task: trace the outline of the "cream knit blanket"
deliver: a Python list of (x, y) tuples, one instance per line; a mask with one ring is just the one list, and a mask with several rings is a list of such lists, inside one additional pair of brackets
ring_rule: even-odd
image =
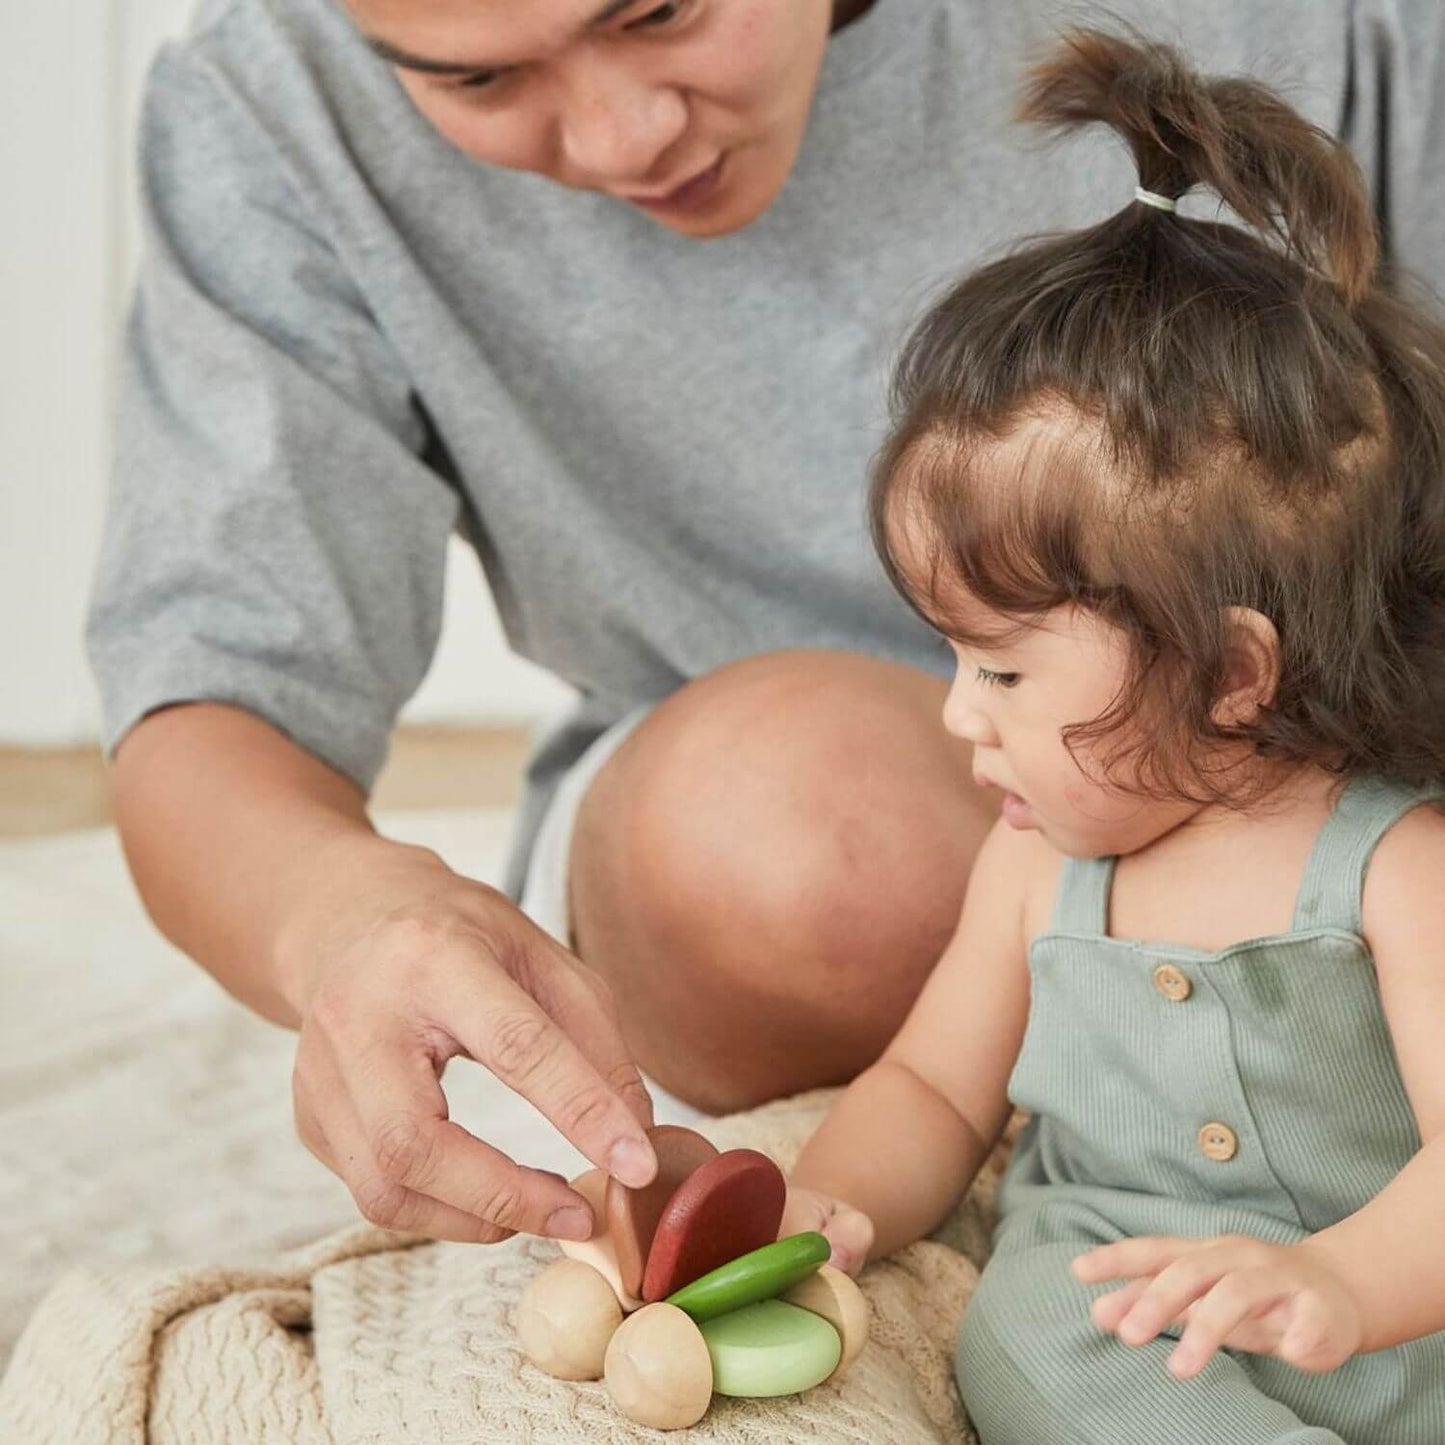
[[(861, 1282), (873, 1315), (869, 1345), (843, 1381), (779, 1400), (716, 1400), (701, 1425), (671, 1437), (630, 1423), (614, 1410), (603, 1384), (566, 1384), (543, 1375), (522, 1358), (511, 1321), (523, 1287), (558, 1252), (552, 1244), (526, 1237), (488, 1248), (437, 1243), (366, 1226), (352, 1227), (300, 1249), (204, 1270), (73, 1272), (59, 1281), (32, 1316), (0, 1385), (0, 1439), (8, 1445), (388, 1445), (405, 1438), (457, 1445), (513, 1440), (553, 1442), (691, 1439), (754, 1445), (779, 1440), (905, 1444), (971, 1441), (952, 1375), (953, 1336), (986, 1252), (997, 1156), (968, 1200), (935, 1236), (867, 1269)], [(760, 1148), (788, 1169), (833, 1095), (818, 1091), (700, 1126), (720, 1148)]]

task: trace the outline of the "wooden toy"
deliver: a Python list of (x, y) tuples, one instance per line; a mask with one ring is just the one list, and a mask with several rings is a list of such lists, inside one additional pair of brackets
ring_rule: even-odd
[(825, 1263), (816, 1271), (781, 1294), (782, 1300), (809, 1310), (825, 1319), (838, 1333), (842, 1342), (842, 1355), (831, 1379), (842, 1375), (859, 1355), (868, 1338), (869, 1320), (867, 1303), (854, 1280), (845, 1272)]
[(606, 1350), (605, 1373), (607, 1387), (618, 1407), (632, 1421), (667, 1431), (695, 1424), (706, 1413), (714, 1386), (710, 1354), (698, 1327), (683, 1311), (665, 1303), (653, 1303), (641, 1308), (618, 1328)]
[[(606, 1193), (606, 1215), (625, 1291), (634, 1296), (641, 1294), (644, 1270), (661, 1215), (680, 1185), (704, 1164), (718, 1156), (718, 1149), (696, 1132), (681, 1126), (664, 1125), (651, 1128), (647, 1134), (658, 1160), (658, 1171), (652, 1183), (640, 1188), (629, 1188), (613, 1178), (608, 1183)], [(662, 1294), (646, 1298), (661, 1299)]]
[(725, 1395), (758, 1398), (801, 1392), (832, 1376), (841, 1358), (841, 1339), (835, 1330), (820, 1316), (777, 1299), (768, 1299), (719, 1316), (699, 1326), (712, 1365), (712, 1391)]
[[(587, 1242), (558, 1241), (565, 1254), (527, 1286), (515, 1321), (523, 1349), (535, 1365), (562, 1380), (603, 1380), (619, 1410), (634, 1422), (665, 1430), (694, 1425), (706, 1411), (713, 1393), (759, 1397), (797, 1392), (842, 1375), (867, 1341), (867, 1305), (852, 1278), (826, 1264), (830, 1248), (824, 1235), (812, 1232), (776, 1239), (787, 1189), (781, 1173), (767, 1157), (749, 1149), (720, 1153), (685, 1129), (663, 1126), (651, 1132), (661, 1168), (672, 1180), (671, 1193), (661, 1200), (634, 1201), (599, 1169), (571, 1181), (594, 1211), (594, 1234)], [(673, 1283), (668, 1298), (647, 1302), (627, 1290), (620, 1255), (633, 1249), (640, 1256), (644, 1297), (651, 1282)]]
[(830, 1242), (819, 1232), (806, 1232), (785, 1238), (734, 1259), (671, 1294), (666, 1301), (679, 1307), (699, 1323), (778, 1295), (816, 1272), (830, 1257)]
[(610, 1285), (595, 1269), (579, 1261), (563, 1257), (531, 1281), (521, 1301), (516, 1325), (525, 1352), (537, 1366), (555, 1377), (570, 1380), (595, 1380), (603, 1376), (605, 1353), (623, 1321), (623, 1311)]
[(628, 1313), (641, 1307), (642, 1299), (624, 1287), (615, 1244), (605, 1207), (605, 1189), (609, 1177), (603, 1169), (592, 1169), (572, 1180), (570, 1186), (584, 1197), (592, 1210), (594, 1221), (593, 1234), (586, 1241), (557, 1240), (564, 1255), (592, 1266), (606, 1279), (616, 1293), (623, 1312)]
[(648, 1255), (641, 1293), (646, 1301), (660, 1300), (740, 1254), (776, 1240), (786, 1198), (786, 1182), (776, 1163), (756, 1150), (742, 1149), (721, 1153), (694, 1170), (676, 1189), (660, 1216)]

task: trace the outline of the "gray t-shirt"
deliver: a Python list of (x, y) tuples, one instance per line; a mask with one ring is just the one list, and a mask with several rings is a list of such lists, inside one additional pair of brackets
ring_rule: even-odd
[[(516, 893), (537, 817), (560, 773), (611, 720), (740, 655), (799, 645), (857, 649), (945, 672), (945, 652), (887, 588), (864, 531), (864, 475), (883, 434), (887, 370), (908, 323), (941, 284), (1028, 231), (1096, 222), (1130, 201), (1135, 177), (1122, 147), (1099, 132), (1052, 143), (1011, 122), (1021, 58), (1065, 19), (1098, 18), (1091, 10), (992, 0), (886, 0), (832, 38), (797, 168), (773, 207), (743, 232), (702, 243), (672, 234), (624, 203), (471, 161), (430, 129), (333, 0), (207, 0), (185, 38), (162, 52), (150, 77), (141, 138), (147, 246), (127, 336), (112, 498), (87, 636), (103, 697), (107, 748), (148, 711), (179, 700), (220, 699), (251, 709), (365, 787), (375, 778), (397, 713), (423, 676), (438, 636), (446, 538), (458, 528), (477, 549), (512, 647), (580, 690), (579, 708), (536, 754), (508, 886)], [(1120, 9), (1212, 70), (1252, 70), (1283, 86), (1309, 117), (1350, 140), (1377, 197), (1391, 255), (1436, 283), (1445, 278), (1445, 88), (1438, 0), (1143, 0)]]

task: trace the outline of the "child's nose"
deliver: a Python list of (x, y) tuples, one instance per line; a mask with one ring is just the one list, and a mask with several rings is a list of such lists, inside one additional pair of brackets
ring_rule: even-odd
[(997, 731), (987, 714), (956, 687), (951, 690), (945, 703), (943, 718), (945, 729), (952, 735), (976, 745), (997, 746), (999, 742)]

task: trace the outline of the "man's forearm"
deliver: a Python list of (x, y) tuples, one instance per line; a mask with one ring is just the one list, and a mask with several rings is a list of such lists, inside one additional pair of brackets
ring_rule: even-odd
[(299, 913), (367, 869), (443, 867), (433, 855), (379, 838), (369, 823), (361, 790), (265, 722), (236, 707), (199, 702), (167, 709), (145, 718), (123, 739), (112, 771), (117, 820), (132, 875), (152, 920), (164, 935), (203, 966), (235, 997), (275, 1023), (296, 1028), (307, 987), (305, 945), (295, 937)]

